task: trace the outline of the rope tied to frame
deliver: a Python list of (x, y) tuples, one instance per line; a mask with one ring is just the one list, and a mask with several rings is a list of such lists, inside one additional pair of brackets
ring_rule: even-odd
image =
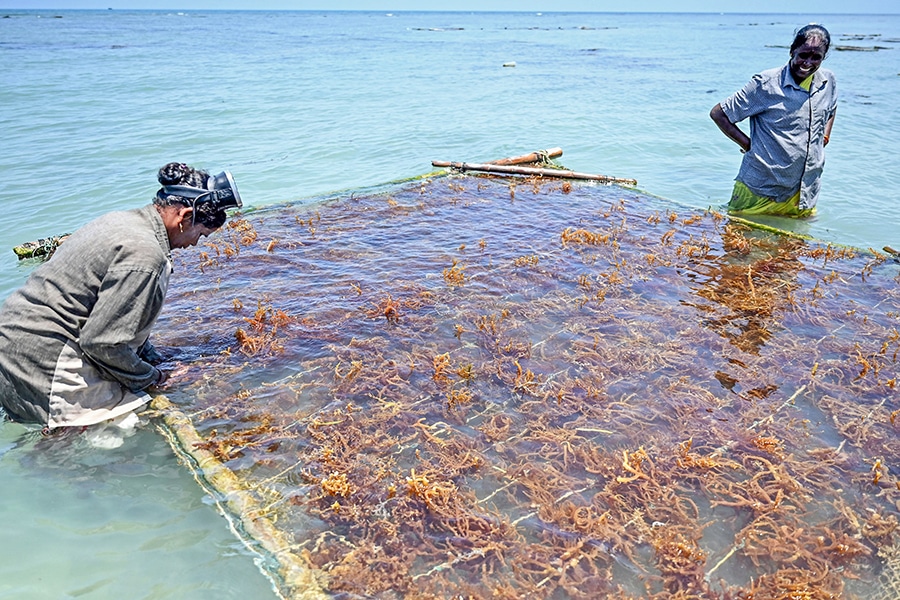
[(26, 242), (14, 247), (13, 250), (19, 260), (30, 258), (36, 258), (49, 259), (59, 246), (71, 234), (67, 233), (56, 236), (52, 236), (47, 238), (41, 238), (35, 241)]

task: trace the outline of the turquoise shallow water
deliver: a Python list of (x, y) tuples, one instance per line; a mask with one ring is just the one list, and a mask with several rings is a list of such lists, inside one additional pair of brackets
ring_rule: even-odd
[[(900, 192), (891, 181), (900, 164), (893, 146), (900, 114), (900, 16), (628, 14), (62, 11), (6, 11), (0, 19), (0, 126), (6, 146), (0, 157), (0, 204), (7, 222), (0, 232), (0, 250), (28, 240), (68, 231), (107, 211), (141, 205), (154, 195), (156, 169), (171, 159), (233, 172), (247, 205), (299, 202), (431, 171), (431, 159), (481, 161), (558, 145), (565, 150), (560, 163), (576, 170), (638, 179), (640, 189), (697, 209), (723, 204), (741, 159), (737, 147), (722, 136), (707, 115), (711, 106), (745, 83), (755, 71), (783, 64), (794, 28), (814, 20), (830, 28), (835, 45), (884, 48), (876, 51), (834, 51), (825, 64), (837, 74), (841, 97), (816, 220), (806, 223), (776, 222), (827, 240), (863, 247), (899, 246), (897, 210)], [(223, 520), (152, 428), (141, 432), (110, 452), (76, 446), (46, 454), (17, 427), (1, 428), (0, 486), (4, 491), (4, 555), (0, 565), (0, 597), (265, 597), (271, 588)], [(0, 299), (23, 282), (32, 268), (9, 253), (0, 262)]]
[(83, 440), (37, 440), (39, 434), (24, 432), (22, 427), (8, 423), (0, 428), (0, 479), (3, 491), (3, 532), (0, 547), (0, 598), (58, 599), (63, 598), (274, 598), (269, 582), (259, 572), (252, 553), (234, 536), (212, 501), (183, 468), (178, 465), (167, 443), (152, 426), (139, 430), (115, 450), (100, 450)]

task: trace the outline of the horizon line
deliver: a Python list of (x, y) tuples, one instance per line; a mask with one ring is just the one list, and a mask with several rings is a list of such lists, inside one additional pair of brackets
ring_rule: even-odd
[[(0, 11), (18, 10), (31, 12), (46, 11), (175, 11), (179, 12), (192, 11), (217, 12), (351, 12), (392, 14), (397, 13), (421, 13), (425, 12), (444, 13), (519, 13), (540, 15), (545, 14), (680, 14), (787, 15), (809, 14), (810, 11), (794, 11), (760, 12), (705, 10), (679, 11), (675, 10), (547, 10), (542, 11), (528, 10), (467, 9), (463, 10), (429, 9), (367, 9), (353, 8), (339, 9), (329, 8), (325, 9), (307, 8), (302, 9), (286, 8), (217, 8), (127, 7), (123, 8), (71, 7), (60, 8), (8, 7), (0, 6)], [(900, 12), (883, 12), (863, 13), (841, 12), (817, 12), (824, 15), (867, 16), (898, 16)]]

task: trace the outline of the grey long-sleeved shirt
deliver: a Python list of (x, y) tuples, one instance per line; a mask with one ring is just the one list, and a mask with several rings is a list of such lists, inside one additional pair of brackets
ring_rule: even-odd
[(170, 247), (163, 221), (153, 204), (138, 209), (109, 213), (87, 224), (63, 242), (51, 259), (36, 269), (22, 288), (14, 292), (0, 308), (0, 378), (5, 377), (8, 385), (0, 385), (0, 402), (14, 417), (54, 426), (92, 424), (129, 411), (150, 399), (139, 391), (158, 381), (161, 373), (138, 355), (162, 308), (171, 270)]

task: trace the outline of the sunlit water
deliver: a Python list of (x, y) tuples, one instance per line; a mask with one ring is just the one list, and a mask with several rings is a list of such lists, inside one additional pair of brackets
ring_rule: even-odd
[[(898, 246), (898, 190), (889, 182), (900, 166), (893, 144), (900, 111), (900, 20), (897, 16), (536, 14), (247, 12), (7, 11), (10, 18), (0, 19), (0, 123), (5, 147), (0, 156), (0, 202), (7, 224), (0, 232), (0, 251), (27, 240), (70, 231), (103, 212), (145, 204), (155, 191), (155, 169), (172, 159), (234, 172), (247, 205), (298, 202), (427, 172), (433, 159), (481, 161), (558, 145), (565, 150), (560, 163), (575, 170), (637, 179), (641, 189), (692, 208), (723, 204), (741, 160), (739, 151), (706, 116), (711, 106), (744, 84), (753, 72), (784, 63), (793, 28), (813, 20), (831, 29), (835, 44), (885, 49), (833, 52), (825, 64), (837, 75), (841, 98), (816, 219), (804, 224), (777, 222), (830, 241), (864, 247)], [(153, 429), (145, 429), (114, 450), (102, 451), (77, 445), (44, 452), (19, 427), (4, 425), (1, 476), (4, 520), (0, 596), (12, 597), (265, 597), (271, 588), (223, 520)], [(8, 254), (0, 263), (0, 298), (22, 283), (33, 267)]]

